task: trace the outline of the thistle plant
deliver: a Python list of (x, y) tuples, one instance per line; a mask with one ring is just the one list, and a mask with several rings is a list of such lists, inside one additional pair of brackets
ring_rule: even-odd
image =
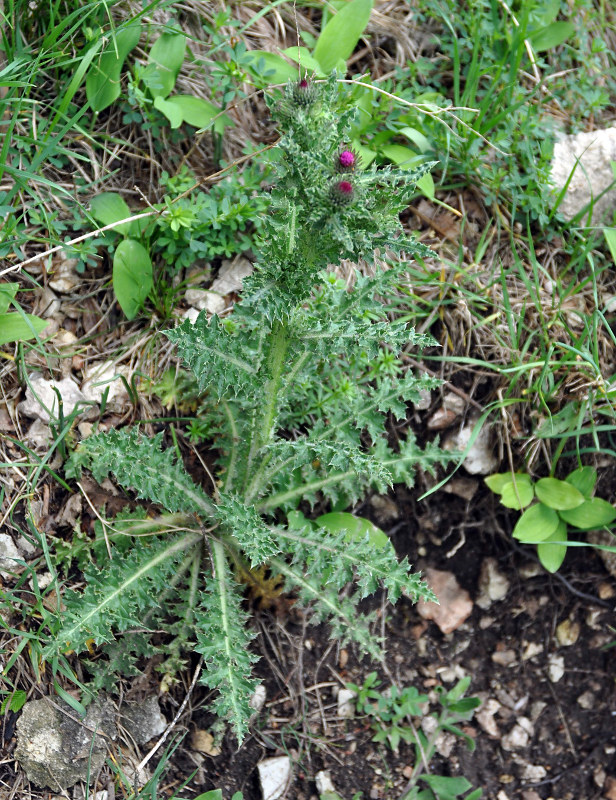
[[(327, 529), (296, 513), (298, 506), (347, 508), (371, 490), (382, 492), (395, 482), (412, 483), (415, 468), (431, 470), (448, 459), (435, 443), (421, 449), (408, 429), (393, 443), (385, 425), (390, 418), (405, 420), (409, 405), (435, 382), (403, 372), (396, 355), (406, 346), (422, 347), (430, 340), (388, 317), (387, 299), (403, 278), (406, 263), (400, 254), (428, 253), (425, 247), (402, 234), (398, 213), (404, 209), (425, 166), (415, 171), (361, 170), (358, 156), (345, 139), (355, 111), (340, 108), (339, 88), (334, 78), (319, 85), (307, 80), (288, 86), (282, 98), (268, 103), (283, 132), (278, 145), (277, 174), (254, 272), (245, 282), (242, 298), (226, 318), (201, 316), (166, 332), (200, 387), (218, 470), (214, 485), (204, 486), (193, 480), (160, 433), (150, 439), (135, 428), (96, 434), (83, 441), (71, 457), (67, 475), (74, 477), (87, 467), (99, 482), (111, 475), (119, 485), (165, 510), (155, 517), (116, 520), (106, 533), (110, 551), (85, 570), (85, 589), (80, 593), (66, 591), (47, 658), (70, 649), (79, 652), (121, 636), (125, 653), (143, 646), (143, 628), (168, 630), (168, 665), (192, 651), (203, 655), (202, 683), (217, 691), (213, 711), (230, 722), (239, 741), (245, 735), (252, 712), (248, 702), (257, 684), (251, 674), (253, 636), (243, 604), (241, 576), (267, 567), (312, 615), (314, 622), (329, 621), (332, 636), (342, 643), (351, 641), (375, 658), (381, 657), (380, 642), (371, 631), (371, 615), (358, 611), (358, 601), (382, 587), (392, 603), (400, 597), (434, 599), (431, 591), (405, 560), (399, 562), (390, 541), (376, 543), (351, 529)], [(352, 289), (327, 270), (342, 259), (374, 261), (376, 252), (389, 261), (368, 277), (356, 269)]]

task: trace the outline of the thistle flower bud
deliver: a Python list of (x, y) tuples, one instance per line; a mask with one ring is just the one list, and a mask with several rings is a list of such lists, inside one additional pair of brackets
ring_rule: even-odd
[(317, 92), (316, 87), (312, 84), (308, 78), (304, 77), (292, 86), (291, 96), (296, 105), (302, 107), (307, 107), (313, 104), (317, 98)]
[(358, 164), (359, 160), (358, 156), (351, 148), (344, 148), (339, 151), (336, 157), (336, 162), (335, 167), (337, 172), (354, 172)]
[(353, 185), (347, 180), (341, 180), (333, 183), (330, 190), (330, 195), (334, 204), (340, 206), (345, 206), (349, 204), (353, 201), (355, 194)]

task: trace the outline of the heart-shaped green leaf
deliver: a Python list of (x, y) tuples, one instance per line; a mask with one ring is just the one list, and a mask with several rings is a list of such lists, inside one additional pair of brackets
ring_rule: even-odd
[(521, 516), (515, 526), (513, 532), (513, 536), (520, 541), (526, 543), (537, 543), (546, 540), (556, 529), (559, 523), (559, 516), (555, 511), (542, 503), (537, 503), (525, 511)]
[(131, 23), (117, 32), (99, 58), (93, 62), (86, 77), (86, 95), (92, 109), (97, 113), (103, 110), (113, 103), (120, 96), (120, 79), (122, 67), (128, 54), (138, 43), (142, 26), (138, 23)]
[(566, 554), (567, 548), (566, 544), (561, 543), (567, 541), (567, 524), (561, 519), (555, 531), (543, 542), (537, 545), (537, 552), (540, 562), (548, 572), (555, 573), (561, 566)]
[(113, 270), (113, 284), (116, 297), (123, 311), (128, 319), (133, 319), (142, 306), (151, 291), (153, 284), (152, 264), (149, 254), (140, 243), (132, 239), (124, 239), (118, 246), (114, 255)]
[(570, 473), (565, 480), (579, 491), (586, 499), (590, 499), (594, 490), (597, 478), (597, 472), (592, 466), (583, 466)]
[(530, 476), (523, 474), (513, 476), (509, 475), (513, 479), (503, 485), (501, 493), (501, 502), (505, 507), (520, 510), (527, 507), (533, 500), (535, 492)]
[(547, 506), (558, 511), (573, 509), (584, 503), (584, 496), (575, 486), (570, 483), (549, 477), (538, 480), (535, 485), (535, 492), (539, 500)]
[(574, 509), (561, 511), (560, 516), (566, 523), (580, 529), (591, 529), (598, 528), (608, 525), (616, 519), (616, 509), (609, 502), (597, 497), (585, 501)]
[(319, 526), (333, 533), (347, 530), (349, 539), (363, 539), (367, 533), (371, 543), (378, 547), (383, 547), (390, 546), (390, 541), (386, 534), (369, 520), (365, 518), (356, 516), (347, 512), (333, 512), (317, 517), (315, 521)]
[(160, 96), (166, 98), (170, 93), (175, 85), (176, 80), (184, 60), (186, 48), (186, 37), (179, 27), (164, 33), (156, 40), (148, 56), (148, 65), (142, 74), (142, 79), (153, 98)]
[[(104, 192), (94, 197), (91, 202), (91, 210), (92, 216), (104, 226), (109, 225), (131, 216), (131, 212), (128, 206), (124, 200), (118, 193), (112, 192)], [(123, 223), (115, 227), (114, 230), (123, 235), (129, 235), (131, 223)]]

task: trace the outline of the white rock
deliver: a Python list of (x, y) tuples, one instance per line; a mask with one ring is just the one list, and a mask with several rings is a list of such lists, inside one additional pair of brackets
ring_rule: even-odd
[(523, 727), (518, 724), (515, 724), (511, 731), (503, 736), (501, 740), (501, 744), (502, 748), (508, 751), (525, 748), (528, 744), (530, 739), (528, 732)]
[(331, 777), (329, 771), (318, 771), (315, 777), (315, 780), (317, 791), (319, 795), (323, 794), (327, 792), (335, 793), (335, 788), (332, 782)]
[(10, 535), (6, 534), (0, 534), (0, 576), (5, 579), (9, 579), (14, 572), (20, 567), (17, 561), (22, 561), (23, 558)]
[[(558, 211), (567, 219), (572, 219), (595, 198), (591, 224), (598, 225), (603, 221), (609, 224), (616, 202), (616, 189), (612, 188), (598, 199), (599, 195), (613, 183), (614, 177), (610, 162), (616, 161), (616, 127), (610, 127), (605, 129), (563, 136), (555, 144), (551, 167), (551, 181), (554, 186), (553, 196), (556, 197), (569, 181), (566, 191), (558, 207)], [(584, 218), (581, 224), (587, 224)]]
[(17, 543), (18, 548), (24, 553), (28, 555), (33, 554), (36, 550), (36, 545), (31, 543), (26, 537), (22, 535), (18, 538)]
[(231, 261), (223, 261), (217, 277), (211, 285), (211, 291), (223, 296), (241, 291), (244, 278), (253, 273), (253, 267), (251, 263), (247, 258), (239, 257)]
[(191, 288), (186, 290), (185, 296), (185, 300), (187, 304), (199, 310), (205, 310), (211, 314), (219, 314), (225, 309), (226, 304), (222, 296), (218, 293), (198, 288)]
[(546, 769), (540, 765), (523, 764), (520, 773), (520, 778), (524, 781), (535, 783), (546, 777), (547, 773)]
[(192, 324), (194, 324), (196, 320), (200, 313), (198, 309), (191, 307), (186, 310), (182, 315), (182, 320), (189, 319)]
[(59, 258), (57, 263), (53, 267), (53, 274), (49, 282), (49, 286), (54, 290), (60, 293), (69, 293), (78, 285), (81, 280), (75, 269), (78, 262), (77, 258), (68, 258), (63, 250), (58, 253)]
[(355, 707), (354, 698), (356, 697), (356, 693), (350, 689), (342, 688), (338, 691), (337, 702), (337, 717), (345, 719), (350, 719), (354, 717), (355, 711)]
[(522, 660), (528, 660), (538, 655), (543, 652), (543, 645), (539, 643), (533, 642), (527, 642), (522, 653)]
[(108, 790), (103, 790), (96, 792), (95, 797), (94, 795), (94, 800), (108, 800), (109, 796)]
[(591, 691), (586, 691), (577, 698), (577, 702), (583, 709), (587, 710), (591, 710), (595, 705), (595, 696)]
[(52, 439), (52, 435), (49, 426), (37, 418), (30, 426), (24, 437), (27, 444), (28, 444), (36, 450), (47, 449)]
[(494, 719), (494, 715), (500, 710), (501, 706), (499, 702), (492, 697), (482, 704), (481, 708), (475, 713), (475, 718), (483, 730), (490, 736), (496, 738), (500, 738), (500, 732)]
[(49, 287), (45, 287), (40, 292), (38, 299), (38, 315), (45, 318), (49, 318), (60, 311), (61, 303), (57, 296)]
[(86, 400), (97, 404), (101, 402), (104, 394), (107, 390), (107, 404), (116, 407), (122, 407), (128, 402), (129, 396), (122, 377), (128, 382), (130, 378), (130, 370), (128, 366), (119, 366), (110, 361), (92, 363), (83, 370), (83, 381), (81, 390)]
[(556, 683), (563, 677), (565, 671), (564, 664), (564, 657), (554, 654), (550, 654), (548, 658), (548, 676), (551, 682)]
[(287, 756), (281, 756), (264, 760), (257, 765), (263, 800), (277, 800), (283, 796), (291, 779), (292, 771), (291, 759)]
[(44, 379), (40, 373), (33, 373), (29, 375), (30, 385), (27, 386), (25, 400), (18, 404), (18, 408), (21, 413), (33, 419), (39, 419), (45, 423), (49, 423), (52, 415), (57, 418), (58, 410), (58, 398), (54, 389), (58, 390), (62, 399), (64, 417), (70, 415), (78, 404), (84, 404), (86, 399), (72, 378), (65, 378), (60, 381), (51, 381)]
[(260, 683), (256, 688), (249, 702), (250, 707), (256, 712), (260, 712), (263, 708), (265, 704), (266, 698), (266, 689), (264, 685)]
[(457, 415), (461, 415), (464, 411), (466, 406), (466, 401), (456, 393), (450, 392), (443, 396), (443, 407), (453, 412)]
[[(495, 453), (490, 434), (490, 429), (489, 425), (484, 425), (479, 432), (466, 454), (463, 465), (470, 474), (488, 475), (496, 471), (499, 461)], [(469, 422), (456, 433), (447, 438), (443, 445), (444, 449), (466, 451), (474, 431), (475, 425), (474, 420)]]
[(479, 607), (485, 610), (491, 606), (493, 602), (497, 602), (503, 599), (507, 594), (509, 587), (509, 581), (504, 574), (499, 571), (497, 559), (488, 556), (482, 563), (479, 579), (479, 584), (480, 594), (476, 602)]

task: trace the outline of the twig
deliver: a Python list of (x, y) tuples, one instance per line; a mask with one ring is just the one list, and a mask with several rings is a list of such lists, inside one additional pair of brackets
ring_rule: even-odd
[(201, 657), (196, 669), (190, 686), (184, 699), (171, 723), (169, 724), (156, 744), (145, 757), (137, 766), (135, 770), (137, 776), (162, 745), (168, 737), (170, 733), (177, 723), (185, 708), (191, 695), (201, 671), (203, 663), (203, 657)]

